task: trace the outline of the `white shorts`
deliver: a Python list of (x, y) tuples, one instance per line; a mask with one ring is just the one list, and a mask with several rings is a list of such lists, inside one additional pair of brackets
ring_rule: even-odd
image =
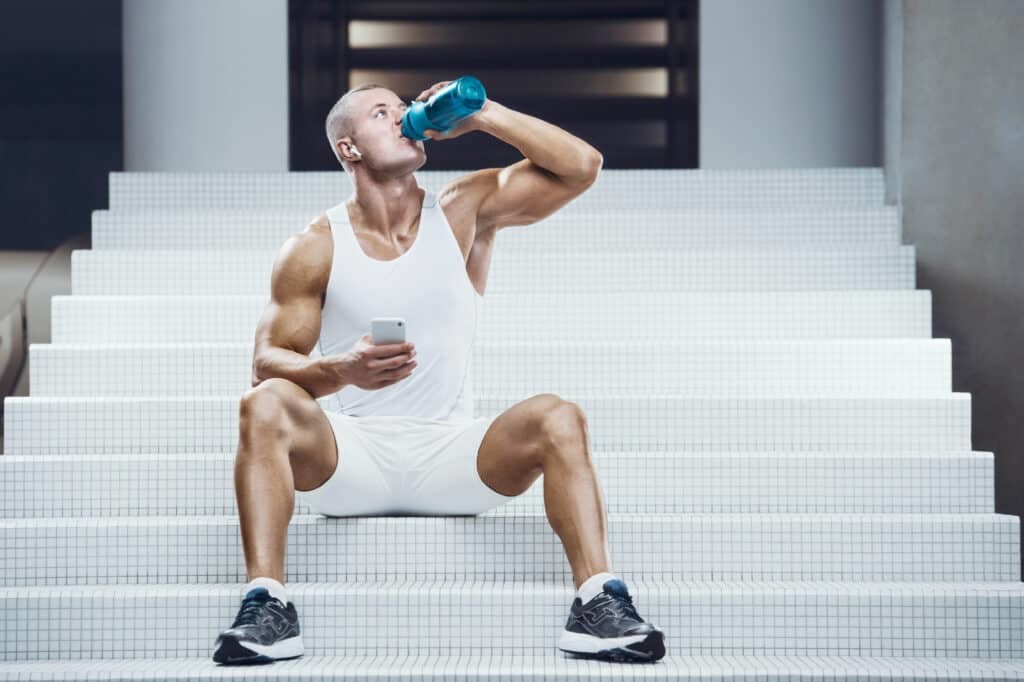
[(482, 416), (467, 422), (446, 422), (417, 417), (375, 415), (358, 417), (331, 410), (323, 410), (333, 429), (338, 448), (338, 464), (331, 478), (311, 491), (296, 491), (296, 500), (307, 505), (312, 512), (332, 516), (427, 515), (475, 515), (499, 506), (514, 498), (497, 492), (482, 482), (477, 470), (477, 453), (484, 436), (495, 417)]

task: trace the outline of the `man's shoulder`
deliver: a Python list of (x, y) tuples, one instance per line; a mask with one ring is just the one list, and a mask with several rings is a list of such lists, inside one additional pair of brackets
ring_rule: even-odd
[(333, 246), (330, 225), (325, 214), (321, 214), (309, 222), (304, 229), (291, 235), (280, 247), (278, 255), (278, 265), (291, 276), (301, 273), (303, 276), (325, 281), (330, 271), (333, 259)]
[(453, 227), (459, 232), (469, 229), (475, 231), (478, 212), (482, 202), (495, 185), (497, 174), (500, 170), (491, 168), (470, 172), (452, 179), (437, 192), (437, 205), (443, 209)]
[(325, 230), (329, 233), (331, 225), (328, 216), (326, 212), (322, 212), (311, 220), (307, 225), (306, 230), (321, 231)]
[(332, 236), (331, 228), (331, 224), (326, 213), (321, 213), (309, 221), (303, 230), (292, 235), (289, 240), (294, 246), (306, 249), (313, 249), (324, 248), (326, 242), (330, 241)]
[(501, 168), (486, 168), (463, 174), (454, 178), (444, 185), (437, 193), (437, 201), (443, 205), (466, 205), (475, 206), (492, 190), (497, 181)]

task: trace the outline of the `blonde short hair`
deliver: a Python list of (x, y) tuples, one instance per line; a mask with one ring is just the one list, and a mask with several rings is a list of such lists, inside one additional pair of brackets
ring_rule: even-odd
[(350, 171), (340, 154), (335, 144), (338, 139), (351, 135), (353, 128), (352, 95), (358, 92), (378, 88), (386, 88), (382, 85), (374, 83), (368, 83), (349, 90), (332, 106), (327, 115), (325, 123), (325, 130), (327, 138), (333, 152), (346, 172)]

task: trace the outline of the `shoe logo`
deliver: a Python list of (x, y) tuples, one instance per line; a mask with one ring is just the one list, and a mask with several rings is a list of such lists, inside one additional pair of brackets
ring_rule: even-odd
[(260, 626), (269, 629), (273, 634), (275, 638), (279, 638), (289, 632), (292, 628), (292, 624), (284, 613), (279, 610), (275, 610), (263, 617)]

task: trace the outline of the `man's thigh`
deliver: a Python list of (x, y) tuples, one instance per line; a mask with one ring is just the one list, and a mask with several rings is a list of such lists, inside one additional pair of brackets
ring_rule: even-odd
[(289, 456), (296, 490), (305, 491), (318, 487), (326, 481), (336, 469), (338, 460), (338, 446), (332, 426), (320, 405), (306, 390), (291, 381), (281, 378), (270, 378), (260, 383), (254, 390), (264, 390), (273, 393), (283, 408), (287, 420), (290, 439)]
[(519, 495), (530, 487), (542, 473), (544, 439), (542, 431), (545, 414), (565, 401), (557, 395), (547, 393), (534, 396), (513, 405), (495, 418), (486, 432), (478, 450), (477, 461), (478, 474), (487, 486), (504, 495), (512, 496)]

